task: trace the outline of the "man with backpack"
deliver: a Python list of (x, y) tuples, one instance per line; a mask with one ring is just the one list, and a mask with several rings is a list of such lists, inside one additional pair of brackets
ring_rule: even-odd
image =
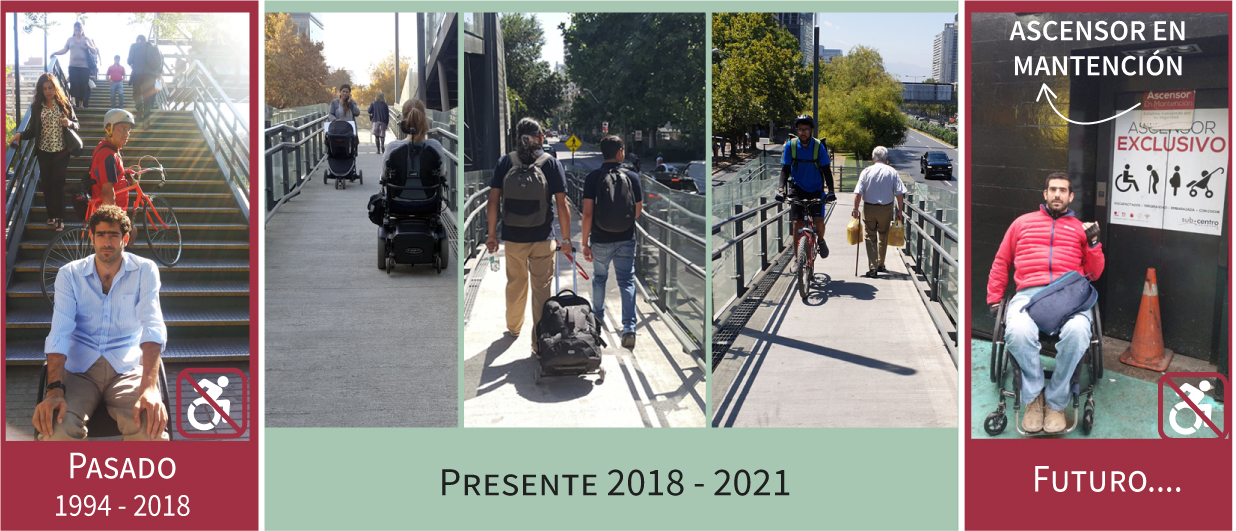
[(614, 266), (622, 307), (622, 324), (621, 341), (624, 348), (633, 349), (636, 337), (635, 328), (637, 320), (635, 310), (635, 257), (636, 251), (635, 224), (642, 211), (642, 190), (638, 175), (623, 168), (625, 149), (622, 139), (616, 136), (606, 136), (599, 142), (604, 161), (603, 165), (586, 176), (583, 191), (583, 206), (581, 232), (584, 259), (593, 263), (592, 295), (593, 311), (598, 323), (604, 323), (606, 285), (611, 261)]
[(502, 205), (502, 238), (505, 248), (507, 282), (506, 295), (506, 316), (509, 335), (518, 337), (523, 327), (529, 289), (532, 293), (533, 336), (532, 341), (534, 353), (537, 347), (535, 329), (541, 318), (543, 307), (550, 294), (555, 268), (554, 254), (556, 250), (553, 227), (555, 204), (562, 237), (560, 243), (563, 253), (572, 254), (570, 215), (566, 200), (566, 175), (561, 163), (543, 151), (544, 135), (540, 124), (532, 118), (523, 118), (516, 125), (517, 150), (500, 158), (494, 171), (487, 209), (488, 219), (488, 236), (485, 244), (490, 253), (496, 253), (499, 247), (497, 236), (498, 204)]
[(135, 43), (131, 45), (128, 54), (126, 61), (131, 68), (130, 79), (130, 83), (135, 101), (135, 110), (139, 116), (142, 114), (145, 107), (145, 101), (142, 90), (146, 76), (146, 67), (147, 63), (146, 58), (147, 50), (146, 39), (144, 35), (138, 35)]
[(161, 78), (163, 70), (163, 55), (152, 38), (146, 43), (142, 58), (144, 62), (143, 74), (143, 84), (140, 95), (135, 94), (135, 98), (141, 98), (143, 102), (142, 109), (139, 113), (138, 121), (144, 124), (149, 118), (153, 110), (155, 96), (158, 89), (157, 81)]
[[(785, 146), (782, 157), (782, 169), (779, 187), (779, 194), (800, 200), (823, 199), (827, 202), (836, 200), (833, 180), (827, 146), (822, 140), (817, 141), (814, 137), (815, 119), (802, 114), (795, 121), (796, 138), (790, 139)], [(825, 221), (821, 215), (822, 203), (810, 207), (815, 232), (818, 236), (818, 253), (820, 258), (828, 258), (829, 251), (824, 239)], [(797, 249), (799, 232), (804, 226), (803, 220), (805, 213), (802, 206), (791, 205), (791, 217), (794, 221), (795, 242), (793, 248)], [(792, 177), (792, 185), (787, 194), (787, 180)], [(828, 190), (827, 197), (822, 194), (826, 183)], [(791, 263), (792, 269), (797, 264)]]

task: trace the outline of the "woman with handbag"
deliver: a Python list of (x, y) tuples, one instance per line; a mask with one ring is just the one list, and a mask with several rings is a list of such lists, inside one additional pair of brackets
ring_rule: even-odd
[(40, 171), (39, 183), (43, 194), (48, 217), (47, 225), (55, 225), (57, 233), (63, 230), (65, 181), (70, 155), (82, 146), (82, 141), (76, 132), (79, 128), (79, 122), (72, 107), (52, 74), (44, 73), (39, 78), (28, 124), (25, 130), (14, 135), (12, 144), (16, 145), (22, 139), (35, 142), (35, 151)]
[(66, 52), (70, 54), (69, 71), (70, 94), (73, 98), (78, 108), (88, 108), (91, 90), (89, 85), (92, 77), (92, 71), (97, 72), (97, 64), (98, 50), (93, 41), (84, 35), (82, 23), (79, 21), (74, 24), (74, 35), (67, 40), (64, 48), (51, 54), (52, 56), (61, 55)]

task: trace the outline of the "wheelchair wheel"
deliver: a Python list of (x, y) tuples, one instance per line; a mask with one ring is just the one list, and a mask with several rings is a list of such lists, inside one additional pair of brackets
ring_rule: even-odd
[(55, 281), (60, 268), (73, 261), (88, 257), (94, 253), (93, 247), (89, 240), (85, 229), (73, 228), (67, 228), (54, 238), (45, 250), (40, 268), (41, 285), (43, 296), (54, 310)]
[(1094, 420), (1094, 412), (1091, 407), (1087, 407), (1083, 413), (1082, 422), (1082, 430), (1084, 435), (1089, 435), (1092, 431)]
[(392, 257), (387, 256), (387, 263), (386, 271), (389, 275), (394, 268), (395, 267), (395, 263), (393, 257)]
[(990, 436), (995, 436), (1001, 434), (1005, 429), (1007, 425), (1007, 415), (1000, 412), (991, 412), (986, 418), (984, 422), (984, 428), (986, 433)]
[(329, 179), (328, 175), (324, 173), (323, 178), (323, 183), (324, 185), (329, 184)]
[(434, 257), (433, 261), (433, 265), (438, 275), (440, 275), (443, 269), (441, 257), (440, 255)]
[(385, 270), (387, 265), (387, 258), (386, 241), (383, 237), (378, 237), (377, 255), (378, 263), (378, 270)]
[(446, 270), (449, 266), (450, 260), (449, 238), (442, 238), (438, 244), (438, 252), (442, 262), (442, 268)]
[(1093, 314), (1094, 329), (1092, 332), (1093, 336), (1099, 338), (1093, 353), (1092, 354), (1091, 366), (1092, 370), (1092, 384), (1098, 382), (1102, 377), (1104, 373), (1103, 345), (1102, 336), (1102, 328), (1100, 312), (1096, 305)]

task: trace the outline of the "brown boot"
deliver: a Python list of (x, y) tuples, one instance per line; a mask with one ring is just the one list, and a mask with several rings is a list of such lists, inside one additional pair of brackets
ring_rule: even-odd
[(1063, 410), (1057, 411), (1049, 407), (1044, 409), (1046, 409), (1044, 421), (1044, 430), (1048, 433), (1061, 433), (1066, 427), (1066, 417)]
[(1045, 397), (1041, 394), (1029, 404), (1026, 407), (1024, 416), (1022, 420), (1022, 427), (1025, 432), (1030, 433), (1035, 433), (1043, 430), (1044, 420)]

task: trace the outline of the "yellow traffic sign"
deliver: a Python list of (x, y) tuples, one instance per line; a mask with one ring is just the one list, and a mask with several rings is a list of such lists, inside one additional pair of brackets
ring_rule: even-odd
[(565, 143), (565, 144), (571, 152), (576, 152), (583, 143), (573, 134)]

